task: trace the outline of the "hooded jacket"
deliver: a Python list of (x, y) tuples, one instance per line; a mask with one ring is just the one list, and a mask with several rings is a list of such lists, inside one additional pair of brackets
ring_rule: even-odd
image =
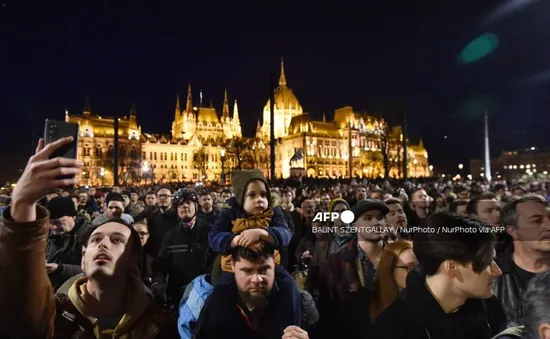
[[(65, 338), (97, 338), (96, 327), (93, 319), (86, 316), (86, 306), (81, 297), (85, 292), (85, 278), (77, 280), (69, 290), (69, 295), (54, 294), (44, 263), (49, 214), (45, 208), (37, 206), (37, 221), (16, 224), (11, 218), (10, 209), (5, 209), (0, 227), (0, 308), (0, 328), (3, 332), (0, 337), (44, 339)], [(145, 290), (139, 287), (144, 285), (130, 282), (127, 287), (131, 298), (126, 310), (111, 336), (112, 338), (131, 339), (178, 338), (175, 320), (165, 311), (157, 307)]]

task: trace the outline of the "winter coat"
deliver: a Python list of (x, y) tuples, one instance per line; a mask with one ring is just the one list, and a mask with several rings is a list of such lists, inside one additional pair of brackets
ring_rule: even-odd
[[(31, 222), (17, 223), (12, 220), (9, 209), (5, 210), (0, 225), (0, 303), (0, 310), (9, 310), (9, 312), (0, 312), (0, 338), (25, 338), (42, 339), (75, 338), (89, 339), (96, 338), (95, 332), (97, 328), (90, 318), (83, 311), (81, 298), (79, 302), (76, 285), (81, 286), (86, 278), (77, 281), (69, 291), (69, 296), (54, 293), (46, 272), (45, 261), (46, 240), (49, 229), (49, 212), (39, 205), (36, 210), (37, 220)], [(165, 311), (154, 304), (142, 284), (135, 283), (130, 288), (132, 297), (117, 327), (122, 331), (112, 338), (135, 339), (178, 338), (175, 320)]]

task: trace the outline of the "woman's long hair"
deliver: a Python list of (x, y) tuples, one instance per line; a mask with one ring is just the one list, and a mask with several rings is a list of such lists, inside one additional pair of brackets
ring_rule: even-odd
[(373, 297), (370, 307), (370, 311), (371, 321), (374, 321), (377, 316), (399, 296), (399, 289), (394, 277), (394, 271), (400, 254), (404, 251), (413, 248), (411, 242), (405, 241), (395, 241), (385, 246), (381, 255), (377, 271), (377, 277), (375, 283)]

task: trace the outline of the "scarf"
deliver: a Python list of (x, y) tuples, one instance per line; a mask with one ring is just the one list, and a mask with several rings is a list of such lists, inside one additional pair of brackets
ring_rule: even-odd
[[(237, 234), (237, 235), (243, 232), (244, 230), (260, 228), (261, 229), (265, 229), (269, 228), (274, 213), (273, 209), (267, 209), (266, 211), (258, 215), (248, 217), (244, 218), (238, 218), (232, 222), (232, 233)], [(231, 255), (224, 255), (221, 259), (222, 270), (226, 272), (232, 272), (231, 261)], [(274, 259), (276, 264), (280, 264), (280, 255), (278, 251), (275, 251)]]
[(152, 303), (152, 296), (146, 290), (142, 282), (134, 278), (129, 278), (128, 289), (128, 299), (129, 301), (124, 314), (114, 329), (104, 330), (100, 333), (99, 323), (98, 319), (86, 315), (90, 313), (89, 308), (84, 298), (88, 293), (86, 286), (87, 278), (84, 277), (76, 281), (69, 290), (68, 295), (70, 300), (77, 310), (83, 315), (87, 317), (94, 327), (94, 334), (97, 339), (105, 339), (109, 338), (116, 339), (131, 339), (131, 333), (137, 321), (149, 307)]

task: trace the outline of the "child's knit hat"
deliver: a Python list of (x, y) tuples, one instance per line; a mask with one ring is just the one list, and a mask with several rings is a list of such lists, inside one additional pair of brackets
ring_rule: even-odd
[(248, 183), (254, 180), (259, 180), (264, 182), (268, 195), (268, 204), (270, 200), (270, 191), (269, 186), (265, 177), (262, 171), (258, 169), (253, 169), (251, 170), (233, 170), (231, 179), (233, 191), (237, 202), (240, 206), (244, 206), (244, 200)]

